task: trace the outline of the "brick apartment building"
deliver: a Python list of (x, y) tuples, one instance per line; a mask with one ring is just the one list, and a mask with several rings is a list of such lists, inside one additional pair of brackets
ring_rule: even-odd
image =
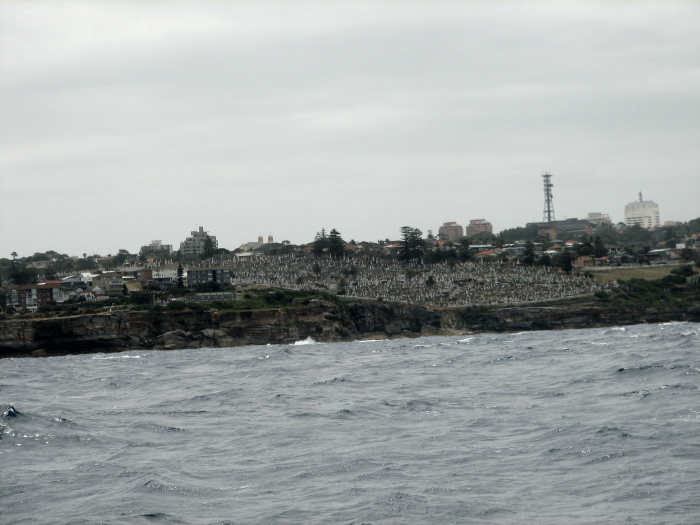
[(6, 306), (11, 307), (19, 311), (35, 311), (42, 306), (51, 301), (58, 303), (65, 302), (65, 297), (64, 292), (60, 285), (54, 284), (37, 284), (35, 285), (11, 285), (6, 288)]
[(464, 232), (463, 227), (455, 222), (446, 222), (439, 229), (439, 238), (442, 239), (454, 241), (464, 237)]
[(467, 238), (477, 234), (481, 232), (487, 232), (493, 234), (493, 229), (492, 224), (484, 219), (477, 219), (471, 220), (469, 224), (466, 228)]

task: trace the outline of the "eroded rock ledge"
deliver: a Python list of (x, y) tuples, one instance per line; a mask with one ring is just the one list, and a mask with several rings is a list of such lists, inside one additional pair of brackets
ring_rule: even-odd
[(620, 309), (591, 306), (538, 307), (517, 307), (482, 310), (477, 309), (431, 310), (416, 306), (367, 302), (348, 302), (344, 308), (324, 300), (314, 300), (308, 306), (278, 309), (226, 312), (170, 312), (159, 314), (124, 312), (92, 314), (55, 318), (15, 319), (0, 321), (0, 357), (45, 356), (144, 349), (165, 350), (207, 347), (229, 347), (264, 344), (288, 344), (310, 337), (320, 342), (463, 334), (467, 333), (582, 328), (676, 321), (700, 322), (700, 305), (685, 307)]

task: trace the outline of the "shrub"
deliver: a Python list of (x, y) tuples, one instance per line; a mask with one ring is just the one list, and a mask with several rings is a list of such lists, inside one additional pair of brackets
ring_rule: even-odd
[(208, 309), (204, 304), (191, 302), (192, 303), (187, 303), (187, 308), (195, 312), (202, 313), (206, 312), (209, 310)]
[(687, 264), (671, 270), (671, 274), (685, 277), (689, 277), (695, 274), (694, 273), (694, 272), (691, 265)]
[(172, 311), (181, 311), (187, 309), (188, 305), (183, 301), (171, 301), (166, 305), (166, 309)]
[(153, 298), (152, 294), (145, 292), (134, 292), (129, 295), (130, 299), (133, 304), (144, 305), (149, 304), (153, 302)]

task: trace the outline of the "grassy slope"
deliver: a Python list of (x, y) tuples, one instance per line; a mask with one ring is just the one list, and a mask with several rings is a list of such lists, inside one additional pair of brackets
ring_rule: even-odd
[(616, 281), (619, 279), (626, 280), (634, 278), (650, 280), (659, 279), (664, 277), (670, 274), (670, 271), (676, 266), (654, 266), (656, 267), (638, 268), (625, 268), (601, 271), (591, 271), (596, 278), (604, 279), (610, 281)]

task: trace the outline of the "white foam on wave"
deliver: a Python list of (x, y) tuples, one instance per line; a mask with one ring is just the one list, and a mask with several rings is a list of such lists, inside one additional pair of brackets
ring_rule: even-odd
[(300, 341), (297, 341), (293, 344), (296, 345), (307, 345), (316, 344), (316, 340), (315, 342), (310, 336), (305, 339)]
[(98, 360), (102, 360), (121, 359), (128, 359), (132, 358), (134, 359), (144, 357), (140, 355), (127, 355), (125, 356), (120, 356), (100, 357), (94, 357), (91, 359)]

